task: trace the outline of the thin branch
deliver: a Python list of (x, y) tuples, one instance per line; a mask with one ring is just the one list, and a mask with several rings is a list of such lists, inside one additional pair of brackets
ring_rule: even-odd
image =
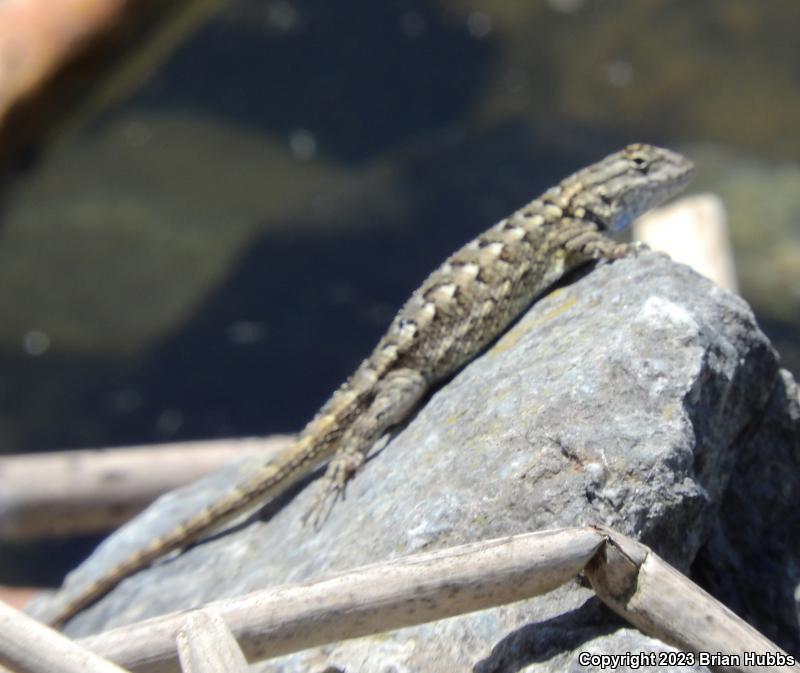
[[(318, 580), (284, 586), (210, 604), (203, 609), (225, 621), (248, 660), (255, 661), (327, 643), (423, 623), (529, 598), (549, 592), (584, 570), (601, 599), (645, 633), (696, 655), (717, 652), (732, 656), (731, 660), (708, 662), (713, 671), (800, 673), (795, 660), (643, 545), (609, 529), (594, 527), (539, 532), (465, 545), (368, 566)], [(79, 641), (83, 646), (135, 672), (166, 673), (179, 670), (175, 640), (186, 620), (185, 610), (116, 629)], [(765, 666), (748, 661), (750, 654), (771, 655), (777, 660)]]
[[(547, 531), (470, 544), (368, 566), (323, 579), (266, 590), (209, 604), (203, 608), (224, 619), (248, 659), (254, 661), (327, 643), (426, 622), (512, 602), (548, 592), (576, 575), (604, 542), (605, 537), (591, 528)], [(175, 639), (186, 618), (185, 610), (113, 630), (80, 641), (82, 645), (134, 671), (156, 673), (179, 670)]]
[(711, 194), (701, 194), (683, 198), (667, 206), (648, 212), (633, 224), (633, 237), (646, 243), (655, 250), (667, 253), (674, 261), (686, 264), (718, 285), (733, 292), (738, 292), (738, 285), (733, 250), (724, 203), (718, 196)]
[(185, 625), (178, 635), (177, 645), (183, 673), (247, 673), (248, 669), (247, 662), (236, 641), (225, 623), (218, 615), (202, 610), (189, 613)]
[[(597, 527), (609, 537), (609, 543), (585, 570), (598, 596), (617, 613), (645, 633), (662, 640), (696, 656), (696, 662), (710, 666), (712, 670), (736, 672), (745, 670), (752, 673), (800, 672), (800, 667), (772, 642), (642, 544), (609, 529)], [(769, 653), (782, 658), (782, 665), (759, 665), (754, 657), (756, 653), (763, 655)], [(717, 653), (723, 655), (715, 660), (709, 655)]]
[(75, 451), (0, 457), (0, 540), (23, 541), (38, 537), (104, 532), (123, 523), (163, 493), (196, 480), (217, 470), (230, 460), (251, 455), (264, 455), (267, 459), (286, 446), (290, 439), (286, 436), (276, 436), (264, 439), (243, 439), (179, 443), (112, 449)]
[(0, 601), (0, 671), (5, 667), (17, 673), (126, 673), (123, 669), (102, 658), (66, 637)]

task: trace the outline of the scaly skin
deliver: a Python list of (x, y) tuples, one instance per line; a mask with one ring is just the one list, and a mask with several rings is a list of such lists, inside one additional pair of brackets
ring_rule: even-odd
[(374, 442), (392, 427), (407, 419), (429, 388), (455, 372), (497, 338), (522, 311), (566, 273), (596, 258), (613, 259), (626, 253), (628, 246), (620, 246), (602, 232), (625, 228), (637, 217), (682, 189), (691, 177), (693, 163), (675, 152), (638, 143), (572, 175), (453, 254), (428, 277), (399, 312), (373, 352), (312, 419), (291, 446), (218, 501), (118, 565), (67, 603), (51, 623), (58, 626), (111, 590), (118, 583), (169, 552), (189, 545), (254, 505), (277, 496), (330, 459), (322, 493), (311, 513), (318, 524), (325, 500), (332, 504), (361, 464)]

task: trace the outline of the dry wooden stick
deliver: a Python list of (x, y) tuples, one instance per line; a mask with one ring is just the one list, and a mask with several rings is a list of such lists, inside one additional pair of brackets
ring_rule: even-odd
[[(449, 617), (546, 593), (575, 576), (603, 544), (606, 537), (591, 528), (547, 531), (470, 544), (368, 566), (323, 579), (266, 590), (210, 604), (203, 608), (220, 616), (225, 621), (248, 659), (254, 661), (327, 643)], [(82, 645), (134, 671), (156, 673), (178, 670), (175, 639), (187, 616), (183, 611), (116, 629), (80, 641)]]
[[(587, 567), (585, 572), (598, 596), (617, 613), (645, 633), (693, 654), (697, 663), (710, 666), (712, 670), (730, 672), (746, 671), (753, 673), (800, 672), (800, 667), (782, 650), (642, 544), (607, 528), (597, 528), (609, 537), (609, 542)], [(754, 655), (773, 654), (775, 663), (761, 665)], [(720, 657), (705, 656), (719, 653)]]
[(648, 213), (637, 220), (633, 226), (633, 239), (642, 241), (653, 249), (667, 253), (674, 261), (686, 264), (718, 285), (733, 292), (738, 292), (738, 285), (733, 250), (724, 203), (718, 196), (711, 194), (701, 194), (683, 198), (670, 205)]
[(272, 456), (289, 443), (289, 437), (277, 435), (266, 439), (244, 439), (178, 443), (113, 449), (74, 451), (20, 456), (0, 457), (0, 539), (17, 541), (48, 536), (104, 532), (123, 523), (163, 493), (191, 482), (213, 472), (232, 459), (254, 455)]
[[(247, 658), (254, 661), (328, 643), (435, 620), (529, 598), (550, 591), (585, 569), (599, 597), (643, 632), (698, 656), (705, 652), (739, 656), (739, 661), (709, 661), (711, 670), (736, 672), (800, 673), (800, 668), (794, 659), (641, 544), (606, 528), (592, 527), (547, 531), (470, 544), (364, 567), (318, 580), (280, 587), (210, 604), (203, 609), (219, 616), (227, 624)], [(85, 647), (136, 672), (167, 673), (179, 670), (175, 639), (186, 621), (185, 610), (116, 629), (79, 641)], [(778, 660), (776, 665), (747, 664), (746, 653), (771, 654)]]
[(189, 614), (183, 627), (177, 637), (178, 652), (183, 673), (248, 673), (247, 661), (227, 626), (219, 616), (204, 610), (199, 610)]
[(70, 639), (0, 601), (0, 671), (4, 667), (17, 673), (125, 673), (124, 670), (84, 648)]

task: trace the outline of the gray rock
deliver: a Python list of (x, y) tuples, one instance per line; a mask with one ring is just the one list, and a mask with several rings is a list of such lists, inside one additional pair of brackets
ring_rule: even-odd
[[(318, 493), (318, 483), (306, 484), (228, 530), (125, 581), (106, 598), (74, 619), (66, 632), (76, 636), (216, 599), (411, 553), (527, 531), (601, 522), (642, 540), (685, 573), (693, 571), (719, 597), (791, 652), (800, 650), (793, 594), (800, 571), (797, 543), (800, 518), (800, 414), (791, 376), (779, 371), (777, 357), (744, 301), (658, 254), (646, 253), (586, 273), (541, 300), (496, 344), (432, 396), (414, 418), (368, 461), (319, 533), (302, 527), (300, 519)], [(578, 663), (578, 652), (670, 651), (622, 624), (577, 582), (534, 600), (296, 654), (255, 666), (256, 671), (307, 672), (333, 665), (346, 670), (414, 672), (596, 670)], [(110, 539), (70, 579), (70, 586), (80, 585), (230, 487), (249, 467), (247, 462), (163, 498)]]

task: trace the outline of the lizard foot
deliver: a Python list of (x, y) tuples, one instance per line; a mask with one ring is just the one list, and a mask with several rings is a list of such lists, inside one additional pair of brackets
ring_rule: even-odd
[(616, 243), (609, 241), (610, 245), (596, 246), (588, 246), (587, 251), (591, 253), (594, 258), (598, 260), (598, 265), (603, 265), (624, 258), (635, 258), (643, 251), (649, 250), (649, 246), (645, 243), (641, 241), (634, 241), (627, 243)]
[(597, 229), (595, 225), (579, 221), (567, 221), (564, 225), (562, 230), (556, 233), (552, 240), (554, 245), (562, 246), (567, 252), (580, 254), (580, 256), (597, 260), (601, 265), (624, 257), (635, 257), (642, 251), (649, 248), (642, 242), (620, 243), (607, 236), (605, 232)]
[(636, 257), (642, 252), (650, 250), (649, 246), (643, 241), (636, 240), (628, 243), (620, 243), (610, 252), (609, 260), (614, 260), (626, 257)]
[(354, 452), (335, 456), (329, 464), (326, 472), (322, 480), (321, 491), (301, 520), (304, 526), (310, 522), (314, 529), (318, 530), (328, 518), (336, 502), (340, 499), (344, 499), (347, 482), (352, 478), (364, 461), (364, 455), (359, 452)]

